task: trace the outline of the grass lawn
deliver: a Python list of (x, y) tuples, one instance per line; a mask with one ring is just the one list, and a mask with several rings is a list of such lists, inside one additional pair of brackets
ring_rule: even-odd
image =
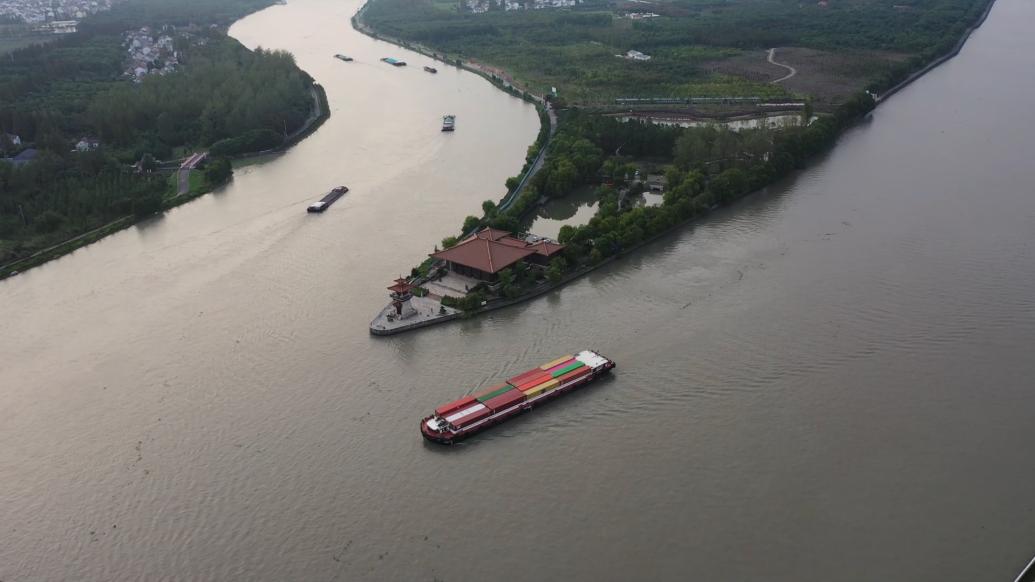
[(199, 194), (209, 189), (202, 172), (198, 170), (192, 170), (189, 175), (189, 194)]

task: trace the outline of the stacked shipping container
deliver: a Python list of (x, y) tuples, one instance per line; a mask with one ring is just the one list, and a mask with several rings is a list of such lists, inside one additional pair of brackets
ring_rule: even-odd
[(467, 396), (435, 409), (435, 413), (457, 428), (462, 428), (515, 405), (527, 399), (549, 392), (566, 383), (588, 374), (593, 370), (573, 355), (567, 355), (547, 363), (539, 367), (510, 378), (507, 383), (495, 386), (477, 395)]

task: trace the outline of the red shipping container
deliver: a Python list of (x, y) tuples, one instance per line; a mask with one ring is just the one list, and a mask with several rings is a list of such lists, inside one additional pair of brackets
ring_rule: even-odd
[(491, 415), (491, 412), (489, 408), (485, 408), (477, 412), (476, 412), (457, 420), (453, 424), (458, 428), (462, 428), (485, 418)]
[(591, 373), (591, 368), (584, 366), (561, 376), (556, 379), (562, 384), (563, 384), (569, 381)]
[(483, 404), (494, 413), (498, 411), (509, 407), (525, 399), (524, 393), (519, 390), (514, 389), (484, 402)]
[(509, 383), (515, 386), (526, 382), (533, 377), (546, 373), (545, 371), (539, 368), (535, 368), (513, 377), (508, 380)]
[(533, 381), (529, 382), (518, 387), (518, 389), (524, 392), (532, 389), (553, 379), (550, 375), (548, 375), (538, 378)]
[(481, 392), (473, 396), (474, 399), (477, 399), (490, 393), (500, 389), (508, 385), (504, 383), (492, 387)]
[(465, 396), (465, 397), (439, 407), (435, 409), (435, 413), (443, 417), (475, 401), (475, 396)]
[(515, 384), (512, 383), (518, 390), (526, 390), (549, 380), (553, 378), (549, 372), (540, 370), (540, 374), (526, 377), (521, 383)]

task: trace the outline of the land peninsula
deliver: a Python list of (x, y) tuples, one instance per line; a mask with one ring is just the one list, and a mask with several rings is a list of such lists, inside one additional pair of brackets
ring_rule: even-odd
[[(956, 52), (991, 9), (992, 0), (818, 0), (735, 0), (720, 3), (703, 0), (459, 0), (369, 0), (352, 21), (359, 30), (477, 72), (506, 90), (538, 104), (544, 127), (530, 149), (521, 175), (508, 179), (502, 201), (485, 200), (481, 214), (468, 216), (457, 233), (446, 237), (412, 272), (389, 287), (391, 303), (370, 323), (371, 334), (388, 335), (500, 308), (545, 293), (692, 220), (802, 169), (813, 157), (833, 146), (839, 135), (889, 95)], [(594, 193), (596, 211), (587, 222), (562, 226), (555, 239), (537, 236), (531, 226), (545, 204), (588, 189)], [(754, 119), (740, 127), (722, 122), (733, 119)]]

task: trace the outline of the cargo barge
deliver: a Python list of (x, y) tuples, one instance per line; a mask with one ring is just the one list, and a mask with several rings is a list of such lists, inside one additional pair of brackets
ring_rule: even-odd
[(352, 62), (354, 59), (351, 57), (346, 55), (340, 54), (335, 54), (334, 57), (342, 61), (347, 62)]
[(386, 63), (398, 67), (406, 66), (407, 64), (405, 61), (399, 60), (392, 57), (385, 57), (380, 60)]
[(610, 372), (615, 366), (615, 362), (590, 349), (574, 355), (567, 355), (520, 374), (477, 395), (469, 395), (439, 407), (430, 415), (421, 420), (420, 429), (424, 438), (437, 443), (452, 444), (540, 405), (583, 386)]
[(340, 186), (333, 189), (320, 200), (312, 204), (307, 207), (307, 212), (312, 213), (322, 213), (328, 207), (349, 191), (348, 187), (344, 186)]
[(441, 131), (446, 132), (451, 132), (455, 130), (455, 115), (444, 115), (443, 118), (442, 128)]
[(436, 68), (429, 66), (424, 66), (423, 69), (426, 72), (434, 74), (438, 72)]

